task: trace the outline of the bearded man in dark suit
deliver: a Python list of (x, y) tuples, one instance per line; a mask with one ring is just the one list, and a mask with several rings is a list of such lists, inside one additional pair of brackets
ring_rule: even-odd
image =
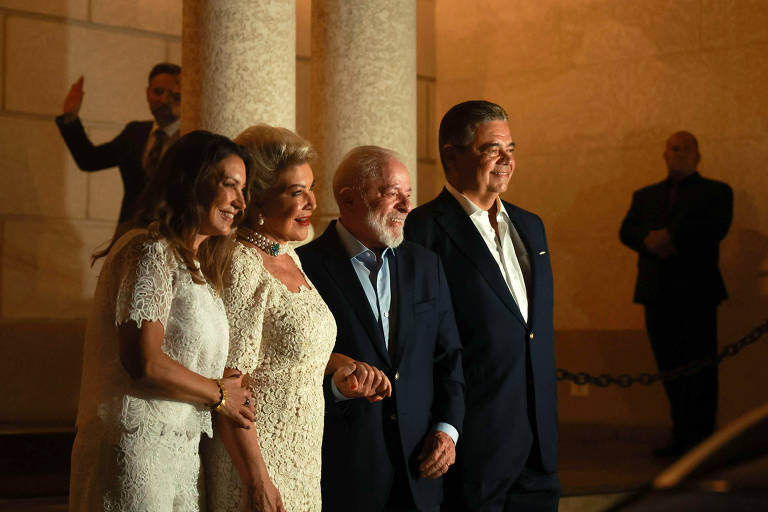
[(322, 483), (323, 510), (334, 512), (342, 510), (402, 512), (407, 511), (436, 512), (443, 498), (441, 477), (455, 459), (455, 444), (461, 433), (464, 410), (464, 385), (461, 367), (461, 351), (443, 267), (437, 255), (417, 245), (403, 241), (403, 222), (411, 209), (409, 173), (396, 153), (373, 145), (352, 149), (341, 163), (333, 179), (333, 190), (341, 217), (332, 223), (319, 239), (297, 249), (305, 272), (335, 316), (338, 332), (334, 351), (355, 359), (357, 377), (363, 384), (391, 382), (391, 395), (373, 403), (340, 392), (344, 384), (326, 379), (326, 412), (323, 444)]
[(72, 85), (63, 105), (63, 114), (55, 119), (62, 136), (79, 168), (87, 173), (118, 166), (124, 189), (118, 224), (131, 219), (139, 196), (144, 189), (149, 174), (156, 168), (163, 153), (179, 137), (180, 93), (180, 67), (174, 64), (161, 63), (154, 66), (149, 74), (146, 96), (154, 121), (131, 121), (112, 141), (96, 146), (90, 141), (78, 116), (84, 95), (83, 86), (85, 80), (82, 76)]
[[(633, 195), (631, 206), (621, 226), (620, 239), (628, 247), (638, 252), (638, 274), (633, 301), (644, 305), (648, 336), (660, 371), (669, 371), (695, 361), (714, 358), (717, 354), (717, 306), (727, 296), (719, 265), (719, 244), (727, 233), (732, 220), (733, 196), (731, 188), (727, 184), (702, 177), (696, 170), (700, 157), (697, 140), (690, 132), (680, 131), (668, 138), (663, 156), (668, 169), (667, 179), (636, 191)], [(685, 376), (664, 383), (670, 404), (673, 427), (672, 442), (654, 451), (657, 456), (678, 456), (711, 434), (715, 428), (718, 396), (717, 366), (710, 366), (695, 375)]]
[(553, 334), (553, 281), (544, 227), (539, 216), (500, 199), (515, 169), (514, 144), (504, 108), (486, 101), (468, 101), (452, 107), (441, 120), (439, 135), (440, 154), (447, 184), (438, 197), (413, 211), (405, 226), (406, 238), (438, 253), (444, 263), (463, 349), (463, 364), (466, 383), (466, 411), (463, 435), (457, 447), (457, 465), (446, 475), (448, 490), (443, 510), (484, 512), (557, 510), (560, 492), (557, 471), (557, 410)]

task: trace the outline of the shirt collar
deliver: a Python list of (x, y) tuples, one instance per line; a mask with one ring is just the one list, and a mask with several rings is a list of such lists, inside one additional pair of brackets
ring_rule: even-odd
[[(485, 211), (473, 202), (449, 183), (445, 183), (446, 190), (456, 199), (467, 214), (470, 217), (482, 215)], [(509, 217), (502, 201), (497, 197), (496, 201), (498, 214), (508, 219)]]
[[(355, 259), (367, 252), (374, 253), (361, 242), (344, 226), (340, 219), (337, 219), (336, 224), (336, 229), (342, 244), (346, 252), (350, 259)], [(394, 254), (394, 249), (390, 247), (386, 247), (382, 254), (382, 259), (386, 258), (390, 254)]]
[[(174, 136), (179, 132), (180, 126), (180, 119), (177, 120), (161, 129), (166, 132), (166, 135), (170, 138)], [(162, 128), (160, 127), (156, 120), (153, 121), (153, 125), (150, 133), (154, 135), (157, 130)]]
[[(697, 172), (699, 171), (694, 171), (694, 172), (690, 174), (681, 180), (677, 181), (678, 184), (681, 184), (686, 183), (691, 181), (695, 181), (695, 179), (701, 175)], [(672, 180), (669, 176), (665, 181), (669, 184), (675, 181), (676, 180)]]

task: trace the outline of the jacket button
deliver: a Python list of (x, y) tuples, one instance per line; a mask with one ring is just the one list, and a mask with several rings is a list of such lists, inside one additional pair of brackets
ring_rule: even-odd
[(534, 339), (534, 334), (532, 331), (529, 335), (529, 339), (532, 340)]
[(397, 416), (396, 413), (392, 413), (390, 417), (390, 418), (392, 421), (396, 421), (397, 420)]
[(400, 377), (399, 372), (396, 372), (394, 376), (394, 378), (396, 381), (399, 380)]

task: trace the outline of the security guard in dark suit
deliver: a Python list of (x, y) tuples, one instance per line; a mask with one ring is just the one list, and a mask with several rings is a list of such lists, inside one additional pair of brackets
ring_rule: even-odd
[[(717, 307), (727, 296), (719, 265), (719, 244), (728, 232), (732, 219), (733, 193), (727, 184), (702, 177), (696, 170), (700, 157), (697, 140), (691, 133), (680, 131), (668, 138), (663, 155), (668, 168), (668, 179), (635, 191), (629, 211), (620, 228), (620, 240), (638, 253), (638, 271), (634, 301), (644, 305), (648, 336), (660, 371), (669, 371), (695, 361), (714, 357), (717, 353)], [(717, 367), (711, 366), (695, 375), (681, 377), (664, 384), (670, 402), (673, 425), (672, 443), (653, 452), (659, 456), (679, 456), (712, 433), (715, 427), (718, 397)]]

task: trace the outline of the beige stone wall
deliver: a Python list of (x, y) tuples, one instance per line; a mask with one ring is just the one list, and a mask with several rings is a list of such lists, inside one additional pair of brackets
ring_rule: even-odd
[[(766, 318), (768, 296), (758, 288), (759, 269), (768, 260), (768, 203), (760, 200), (768, 186), (768, 3), (733, 0), (648, 0), (641, 2), (491, 0), (480, 5), (456, 0), (436, 2), (436, 122), (450, 106), (462, 100), (482, 98), (498, 102), (508, 110), (517, 148), (517, 170), (505, 198), (541, 215), (547, 227), (555, 275), (556, 329), (570, 334), (558, 338), (559, 367), (618, 373), (636, 368), (635, 361), (652, 362), (643, 330), (642, 308), (631, 303), (637, 256), (618, 242), (617, 231), (635, 189), (664, 178), (666, 172), (661, 156), (667, 135), (684, 128), (698, 136), (702, 155), (701, 174), (728, 182), (735, 191), (734, 227), (722, 245), (722, 266), (731, 298), (721, 309), (721, 345), (732, 341)], [(768, 399), (759, 362), (768, 358), (768, 343), (763, 342), (723, 367), (721, 418), (728, 419)], [(666, 417), (666, 404), (652, 402), (607, 413), (616, 401), (572, 397), (564, 384), (560, 393), (564, 420), (584, 420), (601, 416), (624, 422), (661, 421)], [(429, 198), (443, 183), (438, 173), (420, 177), (421, 202)]]
[(70, 85), (81, 75), (85, 76), (85, 98), (80, 115), (94, 143), (110, 140), (130, 120), (151, 118), (144, 95), (147, 73), (155, 62), (178, 60), (181, 13), (181, 1), (136, 1), (76, 0), (52, 2), (0, 0), (3, 66), (0, 117), (0, 314), (0, 319), (84, 317), (95, 285), (96, 271), (88, 266), (88, 255), (111, 235), (123, 189), (116, 169), (87, 174), (76, 168), (53, 122)]
[[(136, 1), (132, 0), (0, 0), (0, 41), (2, 60), (0, 119), (0, 350), (3, 354), (2, 392), (14, 398), (0, 408), (0, 426), (4, 431), (17, 425), (72, 427), (76, 405), (83, 323), (91, 301), (98, 269), (89, 267), (89, 255), (112, 235), (123, 193), (117, 168), (89, 174), (78, 170), (54, 124), (69, 86), (82, 74), (85, 78), (85, 96), (80, 116), (93, 142), (106, 142), (117, 134), (128, 120), (151, 118), (144, 95), (148, 70), (159, 61), (180, 62), (181, 0)], [(33, 397), (49, 396), (53, 402), (37, 400)]]

